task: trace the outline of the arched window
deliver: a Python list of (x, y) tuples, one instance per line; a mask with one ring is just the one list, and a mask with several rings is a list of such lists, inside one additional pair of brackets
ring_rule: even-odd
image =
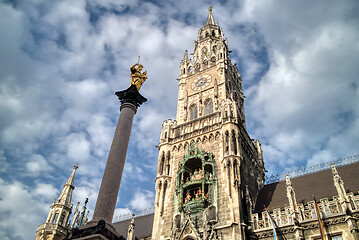
[(205, 103), (205, 115), (209, 114), (213, 112), (213, 104), (211, 99), (208, 99)]
[(169, 175), (170, 175), (170, 152), (167, 153), (166, 168), (166, 174)]
[(163, 151), (161, 158), (159, 168), (158, 174), (161, 175), (165, 174), (164, 173), (165, 156), (165, 154)]
[(56, 213), (54, 218), (52, 222), (52, 223), (56, 223), (59, 215), (59, 213)]
[(229, 135), (228, 130), (225, 135), (225, 152), (228, 156), (229, 152)]
[(59, 221), (59, 225), (63, 225), (65, 217), (65, 214), (61, 214)]
[(236, 136), (234, 130), (232, 132), (232, 141), (234, 154), (237, 154), (237, 142), (236, 139), (237, 141)]
[(163, 193), (161, 206), (160, 211), (160, 216), (163, 216), (164, 209), (165, 199), (167, 187), (167, 181), (166, 181), (163, 186), (164, 190), (163, 188)]
[(193, 120), (197, 118), (198, 114), (197, 107), (196, 105), (192, 105), (190, 108), (190, 120)]

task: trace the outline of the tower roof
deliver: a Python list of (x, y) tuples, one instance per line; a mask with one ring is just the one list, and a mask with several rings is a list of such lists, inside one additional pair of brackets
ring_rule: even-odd
[(73, 168), (73, 171), (66, 184), (65, 185), (75, 186), (74, 185), (75, 172), (78, 168), (78, 164), (76, 163)]
[(72, 174), (70, 176), (68, 180), (64, 186), (62, 191), (58, 199), (57, 198), (57, 203), (68, 205), (70, 206), (71, 204), (72, 192), (75, 187), (74, 188), (74, 183), (75, 173), (78, 168), (78, 164), (75, 164), (73, 168)]
[(209, 11), (206, 23), (205, 25), (207, 26), (208, 25), (215, 25), (214, 16), (213, 18), (212, 9), (214, 7), (210, 6), (208, 9)]

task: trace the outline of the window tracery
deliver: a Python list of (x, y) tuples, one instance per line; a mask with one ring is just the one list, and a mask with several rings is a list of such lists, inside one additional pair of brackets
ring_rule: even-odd
[(198, 117), (198, 113), (197, 106), (193, 104), (192, 106), (191, 104), (190, 111), (190, 120), (193, 120), (197, 118)]

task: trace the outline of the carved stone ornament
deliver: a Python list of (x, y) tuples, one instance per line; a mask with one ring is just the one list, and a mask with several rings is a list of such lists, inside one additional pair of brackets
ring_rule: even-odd
[(119, 91), (115, 93), (116, 95), (119, 99), (121, 103), (121, 105), (125, 103), (129, 103), (134, 105), (137, 108), (143, 103), (147, 101), (147, 99), (140, 94), (137, 89), (135, 85), (131, 85), (129, 88), (123, 91)]

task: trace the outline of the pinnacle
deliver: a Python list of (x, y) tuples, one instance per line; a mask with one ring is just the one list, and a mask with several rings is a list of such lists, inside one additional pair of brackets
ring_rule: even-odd
[(210, 6), (208, 9), (209, 11), (206, 23), (205, 25), (207, 26), (208, 25), (215, 25), (214, 16), (213, 18), (212, 10), (213, 6)]

